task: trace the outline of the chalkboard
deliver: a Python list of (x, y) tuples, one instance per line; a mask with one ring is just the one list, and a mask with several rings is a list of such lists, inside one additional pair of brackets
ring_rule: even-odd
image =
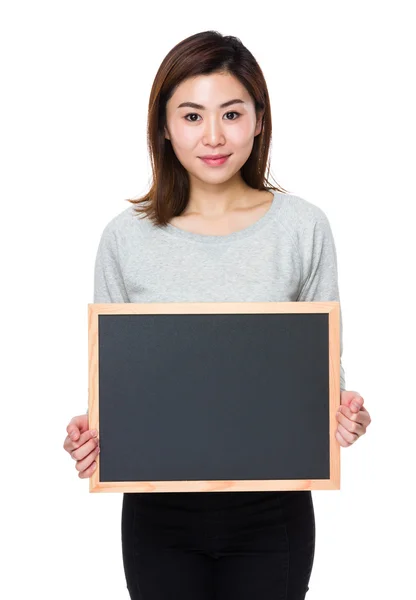
[(235, 303), (158, 303), (88, 304), (89, 376), (89, 427), (99, 430), (100, 450), (96, 469), (90, 480), (90, 492), (230, 491), (340, 489), (340, 448), (335, 436), (337, 425), (335, 413), (340, 403), (340, 308), (338, 302), (239, 302)]

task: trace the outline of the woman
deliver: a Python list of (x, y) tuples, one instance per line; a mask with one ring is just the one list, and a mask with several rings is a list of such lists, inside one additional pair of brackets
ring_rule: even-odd
[[(237, 38), (209, 31), (188, 37), (169, 52), (159, 68), (149, 97), (148, 138), (153, 174), (151, 190), (108, 223), (101, 237), (95, 267), (94, 302), (339, 301), (336, 254), (329, 222), (320, 208), (271, 184), (265, 176), (272, 130), (269, 98), (263, 73), (252, 55)], [(124, 494), (122, 516), (122, 549), (127, 585), (131, 599), (232, 600), (303, 599), (307, 591), (314, 558), (315, 538), (314, 510), (310, 491), (286, 492), (168, 493)], [(68, 426), (64, 447), (76, 461), (79, 478), (92, 476), (99, 447), (96, 433), (89, 431), (87, 415), (74, 417)], [(336, 437), (341, 446), (351, 445), (365, 430), (371, 420), (358, 393), (345, 391), (344, 372), (341, 364), (341, 409)]]

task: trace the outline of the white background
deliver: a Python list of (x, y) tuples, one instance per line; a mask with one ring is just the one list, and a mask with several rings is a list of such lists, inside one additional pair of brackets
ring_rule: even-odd
[(2, 413), (2, 505), (1, 518), (2, 572), (0, 594), (7, 600), (37, 597), (45, 599), (128, 598), (122, 564), (120, 522), (121, 494), (88, 494), (88, 481), (79, 479), (72, 460), (62, 447), (70, 417), (87, 411), (87, 304), (93, 301), (93, 269), (99, 238), (109, 220), (128, 206), (125, 200), (146, 192), (151, 170), (146, 147), (147, 102), (153, 78), (166, 53), (185, 37), (208, 28), (239, 37), (257, 59), (268, 83), (273, 115), (272, 175), (284, 188), (320, 206), (328, 215), (336, 242), (344, 326), (344, 353), (347, 387), (361, 393), (373, 420), (367, 434), (350, 448), (341, 449), (342, 491), (313, 492), (317, 525), (316, 554), (307, 600), (385, 598), (409, 598), (414, 591), (415, 501), (410, 489), (415, 471), (414, 313), (415, 205), (415, 114), (414, 59), (416, 51), (412, 2), (338, 1), (203, 3), (175, 2), (171, 4), (82, 0), (22, 2), (2, 2), (0, 16), (1, 84), (1, 155)]

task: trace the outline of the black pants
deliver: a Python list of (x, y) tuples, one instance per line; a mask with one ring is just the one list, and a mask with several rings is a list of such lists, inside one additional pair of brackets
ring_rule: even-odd
[(124, 494), (122, 516), (122, 544), (125, 575), (131, 600), (303, 600), (307, 591), (314, 558), (315, 542), (315, 520), (311, 491), (285, 491), (281, 492), (221, 492)]

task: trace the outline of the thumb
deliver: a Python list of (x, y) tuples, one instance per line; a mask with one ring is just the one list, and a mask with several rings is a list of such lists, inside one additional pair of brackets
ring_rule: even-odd
[(84, 432), (88, 430), (88, 414), (79, 415), (72, 418), (66, 429), (69, 436), (71, 440), (75, 441), (79, 439), (80, 435)]
[(356, 413), (360, 411), (363, 405), (364, 401), (360, 394), (356, 391), (352, 391), (342, 390), (341, 395), (341, 404), (349, 407), (351, 411)]

